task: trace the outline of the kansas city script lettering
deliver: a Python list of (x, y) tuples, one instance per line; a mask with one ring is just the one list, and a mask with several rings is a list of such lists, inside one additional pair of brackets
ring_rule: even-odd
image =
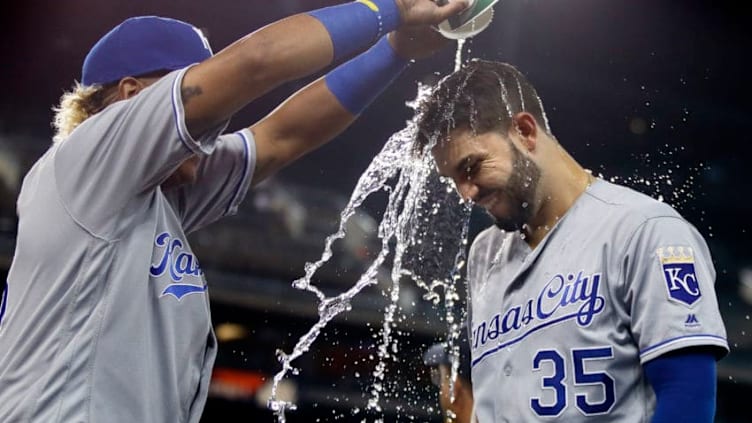
[(202, 275), (202, 271), (199, 265), (197, 258), (190, 252), (183, 251), (183, 242), (177, 238), (172, 238), (170, 233), (165, 232), (158, 235), (155, 240), (155, 244), (159, 247), (164, 247), (162, 257), (157, 265), (150, 266), (150, 274), (155, 277), (162, 276), (165, 272), (169, 272), (171, 279), (176, 282), (181, 281), (185, 275), (196, 276)]
[(513, 331), (523, 331), (528, 332), (548, 322), (575, 319), (580, 326), (586, 326), (590, 324), (595, 316), (603, 310), (605, 305), (605, 300), (599, 293), (601, 274), (596, 272), (590, 276), (583, 276), (584, 271), (580, 271), (577, 275), (571, 274), (556, 274), (547, 282), (537, 297), (528, 299), (524, 304), (514, 306), (503, 312), (495, 315), (491, 318), (482, 322), (473, 329), (473, 348), (484, 345), (488, 342)]

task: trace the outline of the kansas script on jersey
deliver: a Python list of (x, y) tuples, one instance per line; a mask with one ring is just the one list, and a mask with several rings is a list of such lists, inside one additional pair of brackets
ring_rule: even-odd
[(476, 349), (494, 341), (494, 345), (501, 335), (505, 341), (473, 359), (473, 365), (498, 350), (521, 341), (530, 334), (566, 320), (575, 320), (579, 326), (584, 327), (590, 325), (596, 315), (603, 311), (605, 304), (605, 298), (599, 294), (601, 273), (588, 274), (582, 270), (576, 273), (556, 274), (547, 282), (537, 296), (527, 299), (524, 303), (515, 305), (475, 325), (472, 329), (472, 348)]
[(170, 281), (161, 292), (160, 297), (171, 295), (179, 301), (189, 294), (206, 293), (206, 286), (198, 260), (190, 250), (187, 243), (167, 232), (162, 232), (156, 236), (154, 254), (155, 259), (150, 269), (150, 275), (159, 280), (164, 276), (169, 276)]

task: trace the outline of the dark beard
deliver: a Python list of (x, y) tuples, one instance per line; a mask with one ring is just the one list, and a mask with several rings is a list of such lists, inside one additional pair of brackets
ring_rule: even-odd
[[(522, 230), (524, 225), (532, 218), (534, 209), (534, 203), (539, 180), (541, 176), (540, 168), (531, 160), (523, 156), (516, 146), (510, 142), (513, 156), (513, 172), (510, 177), (504, 193), (510, 201), (513, 208), (510, 215), (501, 218), (494, 216), (496, 226), (505, 231), (515, 231)], [(527, 207), (522, 206), (526, 203)]]

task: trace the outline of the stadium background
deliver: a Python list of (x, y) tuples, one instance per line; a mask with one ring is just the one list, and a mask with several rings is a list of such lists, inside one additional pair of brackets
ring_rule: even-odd
[[(742, 2), (685, 0), (501, 0), (491, 27), (465, 46), (465, 56), (508, 61), (519, 67), (536, 85), (547, 108), (553, 131), (565, 147), (586, 167), (671, 203), (700, 230), (709, 242), (718, 274), (716, 285), (733, 352), (719, 364), (718, 422), (746, 422), (744, 400), (752, 395), (752, 258), (750, 252), (750, 129), (748, 94), (751, 90), (745, 64), (751, 43)], [(403, 104), (415, 96), (417, 82), (431, 83), (452, 69), (455, 51), (451, 47), (432, 58), (415, 64), (344, 134), (249, 194), (240, 214), (194, 235), (192, 241), (211, 286), (213, 317), (221, 342), (212, 391), (203, 421), (273, 421), (263, 405), (270, 377), (279, 369), (274, 350), (287, 350), (315, 319), (314, 297), (291, 289), (290, 282), (302, 274), (304, 263), (319, 256), (325, 236), (334, 231), (339, 214), (362, 171), (392, 133), (402, 128), (412, 112)], [(0, 96), (0, 280), (4, 280), (12, 257), (16, 226), (14, 204), (22, 176), (51, 142), (51, 107), (80, 74), (80, 66), (87, 50), (105, 31), (131, 15), (155, 14), (183, 19), (205, 30), (216, 52), (243, 35), (285, 16), (338, 2), (334, 1), (134, 0), (127, 2), (76, 0), (61, 2), (33, 0), (4, 5), (0, 20), (0, 81), (4, 81)], [(333, 321), (313, 349), (296, 363), (302, 371), (283, 388), (300, 406), (287, 421), (361, 421), (368, 398), (378, 331), (382, 321), (387, 278), (358, 297), (352, 311)], [(397, 324), (402, 348), (386, 377), (392, 394), (382, 399), (385, 421), (438, 421), (436, 394), (419, 359), (424, 348), (443, 336), (442, 311), (421, 300), (419, 289), (409, 284), (403, 287), (402, 313), (407, 317)], [(346, 241), (337, 245), (334, 262), (320, 273), (320, 284), (331, 293), (351, 287), (378, 245), (374, 230), (379, 218), (379, 204), (371, 204), (353, 219)], [(280, 87), (236, 115), (229, 129), (245, 127), (266, 114), (288, 95), (311, 81), (313, 77)], [(485, 222), (480, 220), (473, 225), (475, 234)]]

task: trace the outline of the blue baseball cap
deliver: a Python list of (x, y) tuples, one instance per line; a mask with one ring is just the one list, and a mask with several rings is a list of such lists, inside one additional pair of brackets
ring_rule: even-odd
[[(423, 362), (426, 366), (433, 367), (441, 365), (451, 366), (451, 357), (448, 350), (448, 346), (446, 342), (431, 345), (423, 354)], [(460, 333), (460, 336), (457, 342), (459, 346), (459, 358), (458, 375), (468, 380), (471, 378), (471, 366), (470, 345), (468, 341), (466, 328), (463, 328)]]
[(127, 19), (107, 33), (91, 49), (84, 60), (82, 72), (82, 84), (86, 86), (114, 82), (128, 76), (138, 76), (158, 71), (170, 71), (182, 68), (194, 63), (200, 62), (212, 56), (212, 52), (208, 42), (199, 29), (187, 23), (174, 19), (155, 16), (141, 16)]

